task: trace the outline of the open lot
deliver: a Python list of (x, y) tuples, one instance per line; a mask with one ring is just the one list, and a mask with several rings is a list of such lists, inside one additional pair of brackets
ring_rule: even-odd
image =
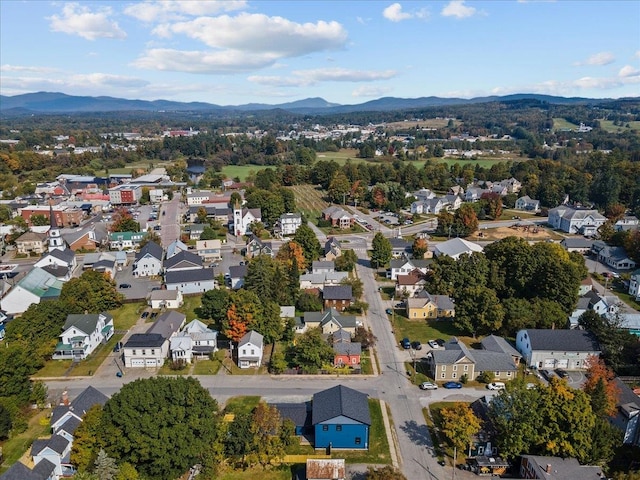
[(229, 178), (233, 179), (238, 178), (242, 181), (245, 181), (248, 176), (253, 173), (254, 174), (258, 172), (267, 168), (271, 168), (275, 169), (275, 166), (249, 165), (227, 165), (222, 168), (222, 173)]
[(469, 241), (490, 241), (499, 240), (511, 236), (516, 236), (524, 239), (528, 241), (538, 241), (550, 239), (553, 240), (564, 238), (547, 228), (539, 227), (538, 228), (530, 227), (526, 229), (523, 227), (499, 227), (497, 228), (490, 228), (479, 230), (468, 237)]
[(329, 203), (323, 198), (325, 193), (322, 189), (312, 185), (296, 185), (288, 188), (294, 192), (297, 208), (310, 220), (315, 221), (321, 216), (321, 212), (329, 206)]

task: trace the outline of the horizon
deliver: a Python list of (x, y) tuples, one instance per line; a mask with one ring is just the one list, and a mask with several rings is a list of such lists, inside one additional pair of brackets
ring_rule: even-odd
[(197, 102), (226, 106), (254, 103), (273, 105), (315, 98), (341, 105), (354, 105), (389, 97), (406, 99), (430, 97), (467, 99), (515, 94), (548, 95), (568, 98), (615, 99), (640, 96), (640, 41), (633, 42), (623, 33), (637, 30), (640, 2), (614, 1), (610, 2), (472, 1), (348, 1), (337, 2), (317, 1), (293, 2), (234, 0), (223, 2), (149, 1), (143, 2), (126, 1), (34, 2), (0, 1), (0, 94), (7, 96), (41, 92), (93, 97), (104, 96), (131, 100)]

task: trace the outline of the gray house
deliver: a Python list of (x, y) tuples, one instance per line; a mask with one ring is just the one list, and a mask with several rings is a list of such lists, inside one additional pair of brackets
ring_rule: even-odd
[(574, 329), (570, 330), (552, 329), (528, 329), (518, 331), (516, 337), (516, 348), (522, 355), (528, 367), (539, 369), (554, 369), (559, 368), (571, 370), (580, 370), (585, 369), (584, 361), (591, 355), (599, 356), (601, 352), (599, 344), (589, 331)]

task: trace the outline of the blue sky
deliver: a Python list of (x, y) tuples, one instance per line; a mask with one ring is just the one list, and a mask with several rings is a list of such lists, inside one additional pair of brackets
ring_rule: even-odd
[(37, 91), (57, 91), (75, 95), (103, 95), (151, 100), (203, 101), (227, 106), (255, 102), (277, 104), (316, 96), (339, 104), (355, 104), (386, 96), (412, 98), (425, 96), (462, 97), (531, 93), (602, 98), (640, 96), (640, 0), (611, 1), (582, 0), (418, 1), (293, 1), (242, 0), (228, 1), (136, 1), (63, 2), (0, 0), (0, 94), (11, 95)]

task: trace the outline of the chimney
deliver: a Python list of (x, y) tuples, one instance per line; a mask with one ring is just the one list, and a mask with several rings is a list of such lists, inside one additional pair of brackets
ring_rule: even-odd
[(69, 404), (68, 392), (65, 389), (62, 393), (62, 404), (66, 406), (70, 405)]
[(551, 464), (547, 464), (546, 467), (546, 473), (550, 474), (552, 469), (552, 465)]

